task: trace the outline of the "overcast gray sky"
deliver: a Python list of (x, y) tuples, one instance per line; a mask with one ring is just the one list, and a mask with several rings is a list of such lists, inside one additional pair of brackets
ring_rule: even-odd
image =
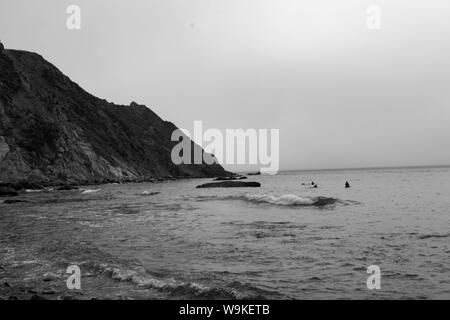
[[(446, 0), (371, 0), (153, 0), (107, 0), (0, 0), (0, 36), (6, 47), (38, 52), (92, 94), (116, 103), (129, 104), (132, 100), (148, 106), (162, 117), (183, 128), (192, 129), (194, 120), (203, 120), (205, 128), (280, 128), (280, 169), (298, 169), (435, 164), (450, 164), (450, 2)], [(67, 30), (66, 25), (66, 9), (71, 3), (81, 7), (81, 30)], [(378, 5), (381, 9), (381, 30), (369, 30), (366, 25), (368, 5)]]

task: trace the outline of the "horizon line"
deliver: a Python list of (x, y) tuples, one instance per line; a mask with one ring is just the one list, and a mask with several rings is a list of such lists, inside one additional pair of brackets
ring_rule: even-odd
[(450, 164), (441, 164), (437, 165), (407, 165), (401, 166), (403, 165), (393, 166), (384, 166), (362, 167), (339, 167), (335, 168), (309, 169), (287, 169), (279, 170), (279, 172), (300, 171), (329, 171), (350, 170), (360, 170), (381, 169), (399, 169), (406, 168), (404, 169), (425, 168), (450, 168)]
[[(287, 172), (299, 171), (303, 172), (320, 171), (332, 171), (355, 170), (365, 170), (388, 169), (408, 169), (431, 168), (450, 168), (450, 164), (440, 164), (438, 165), (409, 165), (401, 166), (403, 165), (395, 166), (384, 166), (362, 167), (348, 167), (326, 168), (304, 169), (282, 169), (278, 171), (278, 173)], [(256, 170), (241, 170), (237, 171), (233, 171), (231, 172), (241, 173), (256, 172)]]

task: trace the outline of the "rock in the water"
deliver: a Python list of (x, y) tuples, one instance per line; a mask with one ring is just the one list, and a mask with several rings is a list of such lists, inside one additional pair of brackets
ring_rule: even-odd
[(228, 177), (218, 177), (213, 180), (215, 181), (225, 181), (236, 180), (239, 178), (232, 176)]
[(58, 279), (58, 276), (55, 274), (51, 272), (48, 272), (44, 274), (43, 281), (53, 281)]
[(18, 196), (18, 194), (16, 190), (11, 187), (0, 187), (0, 196)]
[(23, 200), (17, 200), (13, 199), (15, 200), (4, 200), (3, 203), (7, 204), (22, 203), (26, 203), (29, 201)]
[(26, 189), (31, 190), (41, 190), (45, 188), (43, 186), (39, 184), (26, 181), (20, 181), (18, 182), (11, 183), (11, 187), (15, 189), (16, 190), (24, 190)]
[(232, 175), (234, 176), (230, 176), (218, 177), (213, 180), (216, 181), (225, 181), (240, 180), (247, 179), (247, 177), (246, 176), (236, 175)]
[(254, 182), (236, 181), (220, 181), (222, 182), (209, 183), (203, 184), (196, 187), (197, 188), (222, 188), (241, 187), (259, 187), (262, 185), (258, 182)]
[(261, 172), (259, 171), (257, 172), (253, 172), (246, 174), (249, 175), (261, 175)]
[(68, 190), (78, 190), (79, 188), (74, 186), (66, 185), (63, 186), (59, 187), (55, 190), (61, 191)]

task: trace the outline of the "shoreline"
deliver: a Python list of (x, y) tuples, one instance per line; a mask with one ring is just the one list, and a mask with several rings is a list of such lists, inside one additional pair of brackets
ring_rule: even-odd
[[(209, 179), (229, 177), (235, 177), (237, 174), (230, 172), (226, 172), (227, 174), (223, 175), (201, 176), (180, 176), (174, 177), (170, 175), (165, 177), (157, 177), (137, 179), (118, 180), (108, 179), (101, 181), (63, 181), (41, 182), (30, 182), (25, 180), (14, 182), (0, 182), (0, 191), (2, 189), (18, 192), (23, 192), (26, 190), (31, 190), (35, 191), (49, 189), (47, 188), (57, 187), (74, 189), (77, 187), (85, 187), (109, 184), (120, 184), (143, 183), (154, 183), (183, 180), (202, 179)], [(0, 197), (14, 197), (9, 195), (3, 195), (0, 193)]]

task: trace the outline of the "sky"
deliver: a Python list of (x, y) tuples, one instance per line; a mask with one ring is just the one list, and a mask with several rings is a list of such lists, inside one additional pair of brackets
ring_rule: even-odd
[[(164, 119), (175, 123), (178, 127), (193, 130), (195, 120), (203, 121), (203, 128), (232, 129), (280, 129), (280, 170), (428, 165), (450, 165), (450, 18), (450, 2), (446, 0), (221, 0), (39, 0), (0, 0), (0, 36), (6, 48), (38, 52), (86, 90), (99, 97), (118, 104), (128, 104), (132, 101), (148, 106)], [(69, 15), (65, 12), (69, 5), (78, 5), (81, 10), (81, 30), (70, 30), (65, 26)], [(367, 28), (367, 8), (374, 5), (380, 9), (380, 28), (375, 30)]]

